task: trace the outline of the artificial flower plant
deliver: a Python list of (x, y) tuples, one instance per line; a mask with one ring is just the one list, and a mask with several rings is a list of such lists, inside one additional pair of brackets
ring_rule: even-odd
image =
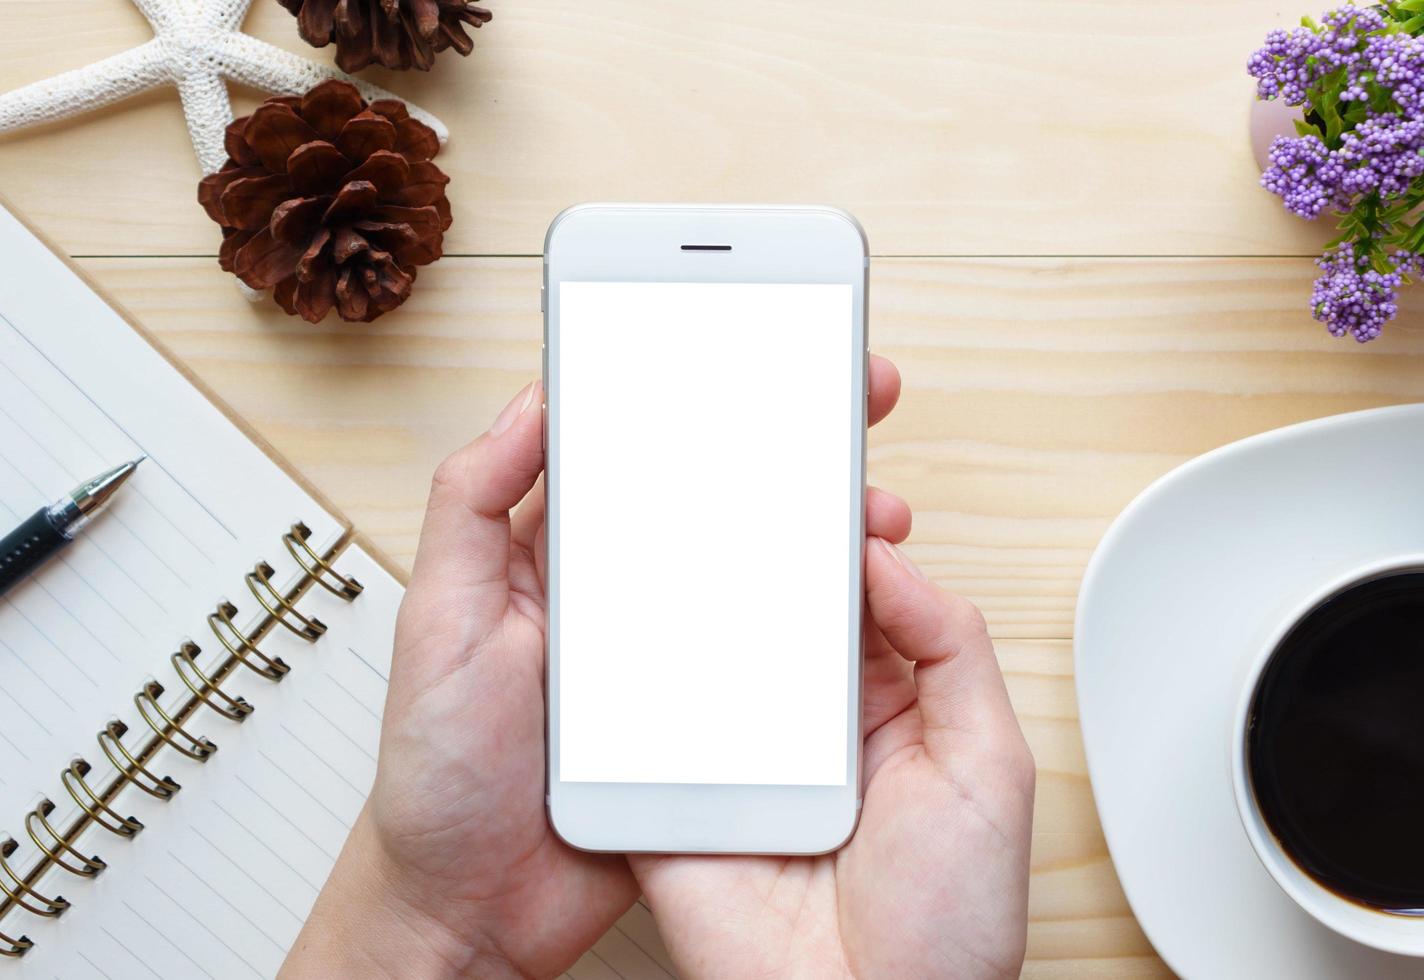
[(1275, 140), (1261, 185), (1281, 197), (1287, 209), (1311, 221), (1327, 210), (1338, 216), (1340, 233), (1317, 263), (1322, 273), (1313, 286), (1312, 313), (1336, 337), (1350, 336), (1360, 342), (1372, 341), (1398, 312), (1397, 292), (1405, 283), (1424, 274), (1424, 220), (1419, 212), (1424, 200), (1424, 38), (1424, 0), (1394, 0), (1369, 7), (1343, 6), (1292, 30), (1272, 30), (1247, 67), (1258, 82), (1259, 99), (1280, 99), (1303, 110), (1296, 137), (1282, 136)]

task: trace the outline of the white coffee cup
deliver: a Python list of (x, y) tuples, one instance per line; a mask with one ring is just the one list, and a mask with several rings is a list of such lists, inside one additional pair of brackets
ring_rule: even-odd
[(1338, 934), (1371, 947), (1396, 954), (1424, 957), (1424, 916), (1393, 914), (1350, 901), (1317, 882), (1284, 851), (1260, 811), (1250, 779), (1248, 753), (1248, 729), (1257, 688), (1263, 674), (1284, 638), (1302, 619), (1327, 600), (1359, 584), (1399, 572), (1424, 570), (1424, 554), (1408, 554), (1362, 566), (1334, 579), (1292, 608), (1244, 671), (1233, 718), (1231, 767), (1236, 806), (1247, 835), (1260, 861), (1282, 890), (1306, 912)]

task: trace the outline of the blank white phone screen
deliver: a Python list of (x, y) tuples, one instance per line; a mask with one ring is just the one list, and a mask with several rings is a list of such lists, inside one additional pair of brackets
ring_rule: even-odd
[(861, 355), (853, 340), (853, 290), (844, 284), (562, 282), (560, 286), (556, 349), (558, 554), (556, 559), (559, 668), (559, 776), (569, 782), (844, 785), (848, 777), (848, 692), (854, 642), (849, 627), (860, 597), (852, 594), (852, 527), (860, 499), (852, 367)]

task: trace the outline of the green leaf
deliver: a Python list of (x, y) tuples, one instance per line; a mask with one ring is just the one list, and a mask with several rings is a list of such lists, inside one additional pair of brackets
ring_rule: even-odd
[(1343, 123), (1337, 109), (1338, 103), (1338, 97), (1328, 95), (1317, 108), (1325, 124), (1326, 140), (1327, 144), (1335, 149), (1339, 137), (1343, 130)]
[(1404, 233), (1399, 244), (1405, 251), (1416, 253), (1424, 251), (1424, 221), (1421, 221)]

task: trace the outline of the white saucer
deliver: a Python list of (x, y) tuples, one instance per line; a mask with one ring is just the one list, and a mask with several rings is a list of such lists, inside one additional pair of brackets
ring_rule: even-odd
[(1114, 522), (1088, 565), (1078, 604), (1075, 633), (1076, 686), (1089, 770), (1104, 833), (1126, 895), (1144, 931), (1168, 965), (1187, 978), (1341, 977), (1383, 979), (1424, 977), (1424, 960), (1383, 953), (1342, 938), (1299, 909), (1272, 880), (1251, 848), (1234, 804), (1230, 764), (1231, 719), (1241, 668), (1290, 609), (1327, 581), (1369, 562), (1424, 549), (1424, 404), (1347, 414), (1281, 429), (1227, 446), (1185, 464), (1149, 487)]

